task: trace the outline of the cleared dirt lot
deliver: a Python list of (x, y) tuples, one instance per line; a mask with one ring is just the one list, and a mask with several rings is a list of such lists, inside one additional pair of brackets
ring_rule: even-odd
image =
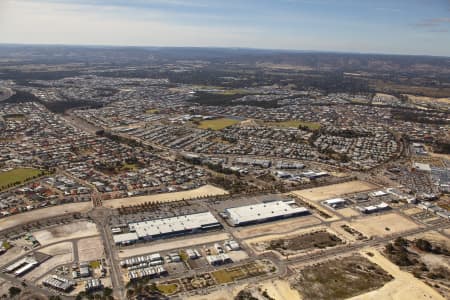
[(360, 215), (361, 214), (357, 211), (351, 208), (345, 208), (337, 210), (342, 216), (347, 217), (351, 217)]
[(29, 273), (24, 276), (25, 279), (31, 281), (35, 281), (37, 280), (41, 277), (55, 268), (62, 265), (71, 263), (73, 261), (73, 257), (72, 253), (66, 253), (68, 254), (63, 254), (52, 257), (48, 260), (44, 262), (36, 268)]
[(423, 209), (415, 207), (411, 208), (410, 208), (403, 211), (403, 213), (404, 213), (409, 216), (417, 214), (423, 212)]
[(119, 208), (122, 206), (127, 206), (141, 204), (147, 202), (166, 202), (177, 201), (185, 199), (192, 199), (197, 197), (201, 197), (223, 195), (228, 194), (228, 192), (220, 188), (210, 185), (206, 185), (199, 188), (193, 190), (177, 192), (135, 197), (123, 198), (105, 201), (103, 206), (110, 208)]
[(422, 238), (427, 240), (440, 246), (445, 248), (450, 249), (450, 239), (438, 232), (434, 231), (427, 231), (429, 232), (422, 233), (409, 238), (410, 239)]
[[(389, 214), (376, 215), (360, 218), (350, 223), (350, 226), (359, 231), (365, 235), (369, 237), (376, 236), (380, 237), (398, 233), (419, 228), (419, 225), (395, 213), (387, 213)], [(390, 230), (386, 230), (387, 227)]]
[(88, 238), (80, 240), (77, 242), (79, 260), (80, 262), (87, 261), (91, 261), (96, 260), (102, 258), (104, 254), (104, 250), (102, 241), (100, 237), (91, 237), (93, 238)]
[(267, 281), (262, 283), (260, 286), (262, 291), (266, 290), (269, 296), (277, 300), (300, 300), (302, 299), (299, 293), (294, 289), (290, 286), (290, 283), (284, 280), (273, 280), (271, 281)]
[(302, 190), (294, 191), (292, 192), (293, 194), (312, 201), (319, 201), (338, 197), (338, 196), (360, 192), (372, 190), (380, 188), (375, 185), (364, 181), (357, 180), (343, 183), (330, 185), (321, 187)]
[(123, 258), (146, 254), (164, 251), (174, 249), (191, 247), (192, 246), (216, 242), (225, 240), (230, 239), (230, 235), (226, 233), (216, 233), (216, 234), (197, 236), (187, 237), (183, 239), (176, 240), (167, 242), (156, 243), (149, 243), (133, 248), (126, 249), (122, 249), (119, 253), (119, 257)]
[(290, 219), (282, 221), (272, 222), (264, 224), (258, 225), (254, 225), (246, 228), (244, 227), (238, 228), (232, 233), (237, 237), (244, 239), (250, 238), (262, 235), (274, 234), (283, 233), (289, 233), (296, 230), (306, 226), (317, 225), (322, 222), (314, 216), (310, 215)]
[(52, 256), (65, 254), (69, 253), (73, 253), (73, 246), (72, 242), (62, 242), (64, 243), (60, 243), (43, 248), (39, 251), (41, 252)]
[[(390, 300), (426, 300), (437, 300), (444, 299), (440, 294), (431, 287), (427, 285), (409, 273), (401, 270), (400, 268), (392, 263), (377, 251), (373, 249), (366, 249), (361, 253), (368, 259), (379, 266), (394, 277), (394, 280), (384, 285), (382, 288), (351, 298), (351, 300), (373, 300), (377, 299)], [(365, 253), (370, 252), (374, 256), (370, 256)]]
[(40, 250), (42, 252), (53, 256), (44, 262), (28, 273), (24, 277), (25, 279), (31, 281), (35, 281), (37, 280), (53, 269), (61, 265), (71, 263), (73, 260), (73, 248), (71, 242), (65, 242), (60, 244), (52, 245)]
[(61, 225), (55, 226), (45, 230), (41, 230), (33, 233), (34, 237), (43, 245), (51, 244), (52, 243), (71, 239), (97, 235), (99, 234), (96, 226), (94, 223), (86, 221), (79, 221), (81, 222), (70, 223), (72, 224)]
[[(284, 240), (298, 238), (313, 233), (320, 232), (324, 231), (330, 234), (336, 235), (342, 240), (346, 239), (340, 234), (334, 232), (325, 226), (318, 226), (310, 228), (297, 230), (288, 234), (279, 234), (267, 235), (255, 238), (244, 240), (244, 242), (252, 248), (255, 252), (260, 253), (270, 251), (270, 242), (282, 239)], [(296, 251), (299, 255), (303, 250), (312, 251), (317, 248), (313, 247), (313, 246), (308, 248), (305, 242), (304, 246), (307, 248), (300, 250)], [(280, 252), (276, 250), (272, 251)]]
[(393, 277), (377, 265), (360, 255), (354, 254), (344, 258), (338, 258), (302, 268), (295, 277), (293, 286), (296, 288), (304, 299), (317, 300), (328, 300), (345, 299), (381, 287), (386, 283), (392, 280)]
[(26, 252), (22, 246), (15, 246), (11, 248), (7, 250), (7, 252), (1, 255), (0, 256), (0, 267), (9, 263), (20, 256), (26, 253)]
[(248, 285), (232, 285), (230, 286), (220, 286), (210, 293), (206, 295), (198, 295), (187, 297), (183, 299), (190, 300), (225, 300), (234, 299), (237, 294)]
[(8, 217), (0, 219), (0, 229), (2, 230), (6, 229), (29, 222), (36, 221), (52, 217), (78, 212), (85, 212), (89, 211), (92, 207), (92, 202), (83, 202), (81, 203), (74, 203), (56, 206), (40, 209), (24, 213), (18, 214)]

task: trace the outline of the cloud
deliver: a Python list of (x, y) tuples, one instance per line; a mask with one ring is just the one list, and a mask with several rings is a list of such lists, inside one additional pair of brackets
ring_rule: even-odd
[(421, 27), (436, 27), (447, 24), (450, 24), (450, 18), (434, 18), (430, 19), (427, 19), (423, 21), (417, 23), (414, 25)]

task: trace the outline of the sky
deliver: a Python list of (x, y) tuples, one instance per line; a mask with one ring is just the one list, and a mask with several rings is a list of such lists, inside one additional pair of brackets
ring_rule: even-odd
[(17, 0), (0, 0), (0, 43), (141, 46), (166, 46), (229, 47), (303, 50), (450, 56), (450, 0), (222, 0)]

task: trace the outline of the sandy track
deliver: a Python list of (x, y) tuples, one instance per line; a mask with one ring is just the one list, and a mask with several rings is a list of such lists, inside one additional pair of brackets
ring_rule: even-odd
[(80, 203), (75, 203), (67, 204), (45, 208), (23, 213), (0, 219), (0, 229), (2, 230), (6, 229), (29, 222), (36, 221), (44, 219), (72, 213), (89, 211), (92, 207), (92, 202), (82, 202)]
[(174, 249), (191, 247), (197, 245), (212, 243), (225, 240), (230, 239), (230, 235), (227, 233), (218, 233), (210, 235), (204, 235), (196, 237), (188, 238), (181, 239), (168, 242), (156, 243), (149, 243), (139, 247), (121, 250), (118, 254), (120, 258), (124, 258), (133, 256), (146, 254), (164, 251)]
[(292, 191), (293, 194), (307, 199), (313, 201), (319, 201), (334, 198), (342, 195), (360, 192), (372, 190), (380, 188), (372, 184), (364, 181), (357, 180), (343, 183), (330, 185), (321, 187), (302, 190)]
[(197, 197), (213, 196), (229, 194), (226, 190), (210, 185), (206, 185), (199, 188), (192, 190), (177, 192), (135, 197), (122, 198), (104, 201), (104, 206), (110, 208), (119, 208), (122, 206), (127, 206), (141, 204), (147, 202), (168, 202), (181, 200), (186, 199), (193, 199)]
[(72, 223), (71, 224), (55, 226), (48, 229), (38, 231), (33, 233), (34, 237), (43, 245), (51, 244), (52, 243), (71, 239), (87, 237), (88, 236), (98, 235), (99, 233), (95, 224), (91, 222), (83, 221)]
[(372, 257), (363, 253), (364, 256), (374, 263), (378, 265), (393, 276), (394, 280), (386, 284), (380, 289), (367, 293), (349, 299), (352, 300), (376, 300), (380, 299), (387, 300), (420, 300), (424, 299), (431, 300), (436, 300), (445, 299), (439, 293), (432, 288), (409, 273), (401, 270), (400, 268), (392, 263), (377, 251), (373, 249), (367, 250), (363, 251), (365, 252), (369, 251), (375, 255)]

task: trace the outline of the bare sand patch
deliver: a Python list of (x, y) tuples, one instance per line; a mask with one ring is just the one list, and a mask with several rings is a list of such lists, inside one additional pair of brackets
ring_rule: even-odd
[(59, 255), (66, 254), (70, 253), (71, 255), (73, 252), (73, 246), (72, 242), (62, 242), (64, 243), (60, 243), (43, 248), (40, 250), (39, 251), (46, 254), (53, 256)]
[[(324, 226), (318, 226), (316, 227), (306, 228), (297, 230), (293, 232), (286, 234), (279, 234), (265, 235), (260, 237), (252, 238), (242, 241), (247, 245), (254, 250), (257, 254), (261, 254), (265, 252), (271, 252), (277, 255), (282, 259), (286, 259), (286, 256), (279, 250), (274, 250), (268, 249), (271, 241), (279, 240), (281, 239), (285, 240), (297, 238), (309, 234), (325, 231), (326, 233), (334, 235), (341, 239), (342, 243), (348, 240), (346, 236), (332, 230), (328, 227)], [(291, 250), (292, 253), (288, 254), (290, 258), (300, 256), (314, 252), (322, 250), (313, 246), (303, 249), (295, 250)], [(333, 247), (341, 246), (339, 244)]]
[(33, 282), (37, 280), (55, 268), (59, 266), (71, 263), (73, 260), (73, 254), (71, 253), (67, 253), (65, 254), (57, 255), (52, 257), (44, 262), (38, 266), (33, 270), (24, 276), (25, 279), (29, 281), (33, 281)]
[(296, 290), (291, 287), (289, 282), (284, 280), (270, 280), (272, 281), (267, 281), (262, 283), (261, 286), (261, 290), (266, 290), (268, 295), (274, 299), (279, 300), (301, 300), (302, 298), (300, 294)]
[(436, 231), (430, 231), (422, 233), (421, 233), (408, 238), (408, 239), (412, 239), (421, 238), (426, 239), (431, 242), (435, 244), (437, 244), (444, 247), (448, 249), (450, 249), (450, 239), (440, 233)]
[(164, 251), (168, 250), (181, 248), (190, 247), (197, 245), (212, 243), (225, 240), (230, 239), (230, 235), (227, 233), (218, 233), (214, 234), (208, 235), (203, 235), (195, 237), (186, 237), (181, 239), (168, 242), (155, 243), (149, 243), (142, 246), (138, 246), (133, 248), (125, 249), (120, 249), (118, 256), (121, 258), (123, 258), (146, 254)]
[(320, 187), (308, 189), (293, 191), (292, 193), (297, 196), (313, 201), (318, 201), (325, 200), (337, 197), (343, 195), (372, 190), (379, 188), (379, 187), (373, 184), (363, 181), (357, 180), (348, 182), (336, 184)]
[(246, 239), (243, 241), (257, 252), (265, 252), (266, 250), (262, 251), (257, 245), (258, 244), (270, 242), (270, 241), (280, 239), (289, 239), (298, 236), (319, 231), (326, 231), (334, 234), (328, 227), (324, 226), (314, 226), (314, 227), (299, 229), (292, 232), (286, 233), (265, 235), (253, 238)]
[(41, 245), (45, 245), (61, 241), (72, 239), (85, 237), (89, 236), (98, 235), (99, 233), (95, 224), (91, 222), (85, 221), (79, 221), (81, 222), (70, 223), (72, 224), (61, 225), (55, 226), (47, 229), (34, 232), (33, 235), (41, 244)]
[(250, 227), (246, 228), (240, 228), (234, 231), (233, 235), (242, 239), (264, 235), (279, 233), (285, 233), (294, 231), (300, 228), (319, 224), (322, 222), (314, 216), (310, 215), (308, 216), (303, 216), (281, 221), (266, 223), (267, 224), (254, 225)]
[[(445, 299), (439, 293), (432, 288), (409, 273), (401, 270), (399, 267), (392, 263), (375, 249), (366, 249), (361, 253), (372, 262), (378, 265), (395, 278), (383, 286), (382, 288), (351, 298), (351, 300), (376, 300), (380, 299), (387, 300), (419, 300), (423, 299), (432, 300)], [(367, 255), (367, 251), (373, 253), (373, 256)]]
[(0, 221), (0, 227), (2, 230), (10, 228), (19, 225), (30, 222), (38, 221), (44, 219), (58, 216), (68, 214), (79, 212), (85, 212), (89, 211), (92, 207), (92, 202), (82, 202), (80, 203), (74, 203), (55, 206), (46, 208), (38, 209), (29, 212), (17, 214), (9, 217), (1, 218)]
[(444, 229), (443, 232), (444, 234), (449, 235), (450, 235), (450, 228), (446, 228), (448, 229)]
[(234, 299), (239, 292), (244, 289), (247, 285), (233, 285), (229, 286), (220, 286), (216, 288), (218, 289), (214, 291), (205, 295), (197, 295), (193, 296), (183, 297), (183, 299), (188, 300), (227, 300)]
[(344, 217), (351, 217), (360, 215), (361, 214), (357, 211), (351, 208), (343, 208), (336, 211), (339, 213)]
[(369, 237), (374, 236), (380, 237), (398, 233), (419, 228), (419, 225), (395, 213), (389, 213), (387, 214), (377, 215), (361, 218), (351, 222), (350, 226), (354, 228)]
[(354, 242), (358, 240), (358, 235), (356, 232), (354, 235), (349, 232), (348, 232), (341, 226), (345, 225), (349, 226), (353, 229), (356, 229), (352, 227), (351, 227), (348, 222), (344, 221), (337, 221), (339, 222), (334, 222), (330, 224), (330, 228), (335, 232), (338, 233), (343, 236), (346, 240), (350, 242)]
[(434, 103), (438, 102), (448, 104), (450, 104), (450, 99), (449, 97), (445, 98), (436, 98), (424, 96), (420, 96), (407, 94), (408, 99), (414, 102), (434, 102)]
[(100, 259), (103, 257), (104, 253), (104, 249), (102, 241), (103, 240), (99, 237), (91, 237), (93, 238), (88, 238), (79, 240), (77, 244), (78, 250), (78, 256), (80, 262), (85, 261), (91, 261), (95, 260)]
[(23, 247), (23, 246), (18, 245), (14, 245), (14, 246), (7, 250), (7, 252), (1, 255), (0, 256), (0, 266), (2, 266), (7, 264), (25, 254), (26, 252)]
[(215, 196), (229, 194), (226, 190), (210, 185), (206, 185), (199, 188), (191, 190), (178, 192), (159, 194), (144, 196), (133, 197), (116, 199), (104, 201), (104, 206), (110, 208), (119, 208), (122, 206), (127, 206), (141, 204), (147, 202), (169, 202), (182, 200), (193, 199), (199, 197)]
[(243, 250), (240, 250), (236, 251), (231, 251), (227, 253), (233, 262), (238, 262), (244, 260), (248, 258), (248, 254), (244, 251)]
[(403, 211), (403, 213), (409, 216), (417, 214), (423, 212), (423, 209), (415, 207), (411, 208), (410, 208)]

